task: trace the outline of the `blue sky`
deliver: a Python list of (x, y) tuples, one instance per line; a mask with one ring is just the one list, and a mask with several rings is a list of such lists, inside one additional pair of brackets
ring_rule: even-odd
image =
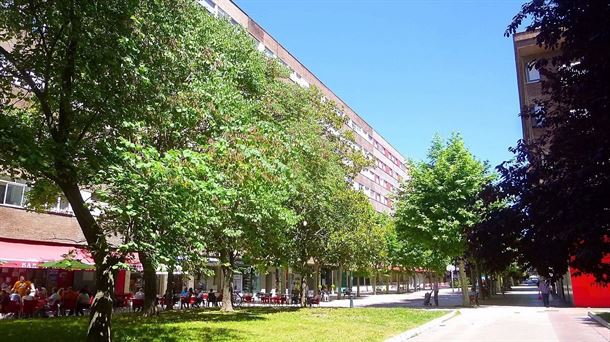
[(493, 166), (512, 157), (507, 147), (514, 146), (521, 135), (517, 86), (512, 40), (503, 36), (504, 30), (524, 0), (256, 0), (236, 0), (237, 4), (273, 36), (405, 156), (417, 160), (424, 158), (433, 135), (438, 133), (447, 138), (453, 131), (461, 133), (469, 147), (479, 159), (489, 161)]

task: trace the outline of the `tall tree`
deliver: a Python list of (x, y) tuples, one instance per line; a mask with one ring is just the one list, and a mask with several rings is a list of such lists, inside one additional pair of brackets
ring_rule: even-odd
[[(440, 256), (446, 261), (459, 258), (464, 306), (469, 303), (468, 292), (464, 270), (465, 266), (464, 260), (466, 248), (466, 231), (479, 222), (483, 213), (483, 207), (478, 194), (491, 179), (487, 165), (477, 160), (467, 149), (461, 136), (455, 134), (446, 142), (436, 136), (428, 153), (428, 161), (410, 165), (411, 177), (401, 188), (396, 206), (396, 227), (399, 238), (405, 241), (407, 245), (412, 244), (419, 245), (434, 252), (436, 261)], [(440, 272), (445, 267), (438, 264)]]
[(514, 209), (497, 184), (489, 184), (479, 195), (485, 208), (482, 220), (468, 230), (468, 253), (486, 273), (502, 273), (517, 261), (522, 261), (521, 246), (527, 238), (522, 235), (523, 219), (519, 212)]
[[(558, 276), (565, 273), (568, 263), (577, 270), (593, 274), (599, 282), (610, 282), (610, 263), (602, 261), (610, 252), (610, 213), (608, 209), (610, 182), (610, 47), (610, 6), (608, 1), (597, 0), (583, 1), (535, 0), (525, 4), (509, 26), (505, 35), (515, 34), (523, 23), (527, 23), (526, 30), (537, 31), (537, 44), (551, 53), (548, 58), (541, 58), (535, 63), (542, 75), (542, 96), (539, 100), (544, 110), (536, 114), (544, 117), (545, 132), (539, 139), (519, 143), (515, 150), (518, 158), (500, 168), (504, 179), (504, 188), (516, 198), (516, 210), (522, 213), (526, 221), (523, 227), (530, 243), (524, 247), (529, 251), (528, 258), (542, 274)], [(529, 110), (524, 108), (522, 115), (529, 115)]]
[(2, 110), (0, 117), (1, 142), (7, 147), (0, 150), (0, 163), (7, 168), (21, 170), (29, 180), (46, 179), (58, 186), (69, 201), (93, 255), (96, 265), (96, 282), (98, 290), (92, 306), (89, 340), (109, 340), (113, 285), (112, 266), (117, 261), (102, 229), (85, 204), (79, 189), (89, 186), (96, 171), (106, 166), (113, 158), (113, 149), (116, 137), (126, 133), (125, 122), (142, 113), (141, 98), (149, 88), (142, 86), (143, 76), (134, 64), (138, 59), (139, 51), (132, 46), (133, 24), (132, 18), (137, 14), (138, 1), (95, 1), (91, 2), (65, 1), (13, 1), (4, 3), (0, 12), (0, 82)]
[[(345, 235), (348, 240), (349, 229), (356, 228), (361, 224), (357, 220), (362, 217), (363, 204), (371, 206), (355, 193), (349, 181), (369, 162), (364, 155), (353, 147), (353, 137), (344, 127), (346, 118), (338, 114), (335, 105), (328, 101), (320, 101), (321, 95), (318, 91), (296, 93), (281, 106), (298, 109), (299, 113), (288, 129), (292, 142), (292, 158), (287, 162), (293, 174), (292, 181), (295, 191), (288, 205), (299, 217), (299, 222), (288, 231), (284, 246), (285, 258), (290, 266), (301, 275), (301, 303), (305, 304), (305, 286), (307, 279), (313, 275), (314, 264), (319, 265), (325, 260), (329, 253), (327, 247), (331, 236)], [(341, 213), (336, 209), (343, 205), (347, 212)]]
[[(162, 155), (174, 147), (172, 143), (186, 137), (182, 129), (188, 129), (192, 142), (204, 145), (209, 137), (207, 133), (225, 129), (221, 120), (234, 108), (217, 104), (228, 102), (234, 97), (258, 93), (259, 83), (266, 78), (265, 63), (259, 58), (251, 58), (256, 54), (247, 35), (234, 29), (227, 23), (219, 24), (193, 0), (165, 1), (63, 1), (12, 1), (4, 3), (0, 12), (0, 92), (1, 97), (0, 142), (7, 147), (0, 150), (0, 163), (5, 168), (21, 171), (35, 186), (52, 183), (62, 191), (70, 203), (96, 262), (97, 292), (92, 306), (88, 336), (89, 340), (110, 340), (113, 284), (112, 268), (124, 255), (106, 239), (116, 226), (104, 227), (92, 213), (80, 194), (82, 188), (96, 189), (112, 182), (100, 173), (122, 163), (122, 145), (127, 141), (147, 147), (151, 145)], [(155, 128), (151, 134), (141, 134), (151, 126)]]

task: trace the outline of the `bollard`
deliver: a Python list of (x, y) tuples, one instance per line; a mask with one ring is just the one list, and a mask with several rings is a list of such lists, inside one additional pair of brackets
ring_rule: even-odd
[(353, 308), (354, 307), (353, 298), (353, 297), (350, 293), (349, 299), (350, 297), (350, 308)]

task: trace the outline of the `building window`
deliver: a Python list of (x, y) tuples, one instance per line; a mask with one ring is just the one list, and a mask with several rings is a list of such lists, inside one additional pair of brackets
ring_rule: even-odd
[(6, 182), (0, 182), (0, 204), (15, 206), (23, 206), (24, 202), (25, 188), (27, 187), (23, 184)]
[(229, 20), (231, 19), (230, 15), (220, 8), (218, 8), (218, 16), (221, 18)]
[(211, 0), (199, 0), (198, 2), (204, 6), (208, 11), (214, 14), (215, 12), (215, 3)]
[(273, 53), (273, 51), (266, 47), (264, 49), (264, 53), (267, 57), (272, 58), (276, 58), (275, 53)]
[(526, 69), (526, 74), (527, 82), (530, 83), (536, 82), (540, 81), (540, 75), (539, 71), (536, 67), (535, 65), (535, 61), (532, 61), (527, 64)]
[(532, 110), (531, 117), (532, 115), (532, 126), (536, 128), (539, 128), (544, 126), (544, 118), (545, 114), (543, 106), (537, 105), (535, 105)]

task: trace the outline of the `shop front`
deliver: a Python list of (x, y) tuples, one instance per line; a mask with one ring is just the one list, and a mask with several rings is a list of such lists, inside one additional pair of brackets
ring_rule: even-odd
[[(31, 281), (36, 287), (44, 287), (48, 289), (72, 287), (76, 289), (86, 288), (95, 289), (95, 275), (93, 269), (93, 263), (88, 252), (80, 246), (65, 244), (0, 238), (0, 283), (13, 284), (18, 280), (20, 275)], [(72, 257), (80, 266), (88, 269), (71, 269), (63, 267), (58, 263), (55, 268), (51, 262), (62, 262), (67, 256)]]

